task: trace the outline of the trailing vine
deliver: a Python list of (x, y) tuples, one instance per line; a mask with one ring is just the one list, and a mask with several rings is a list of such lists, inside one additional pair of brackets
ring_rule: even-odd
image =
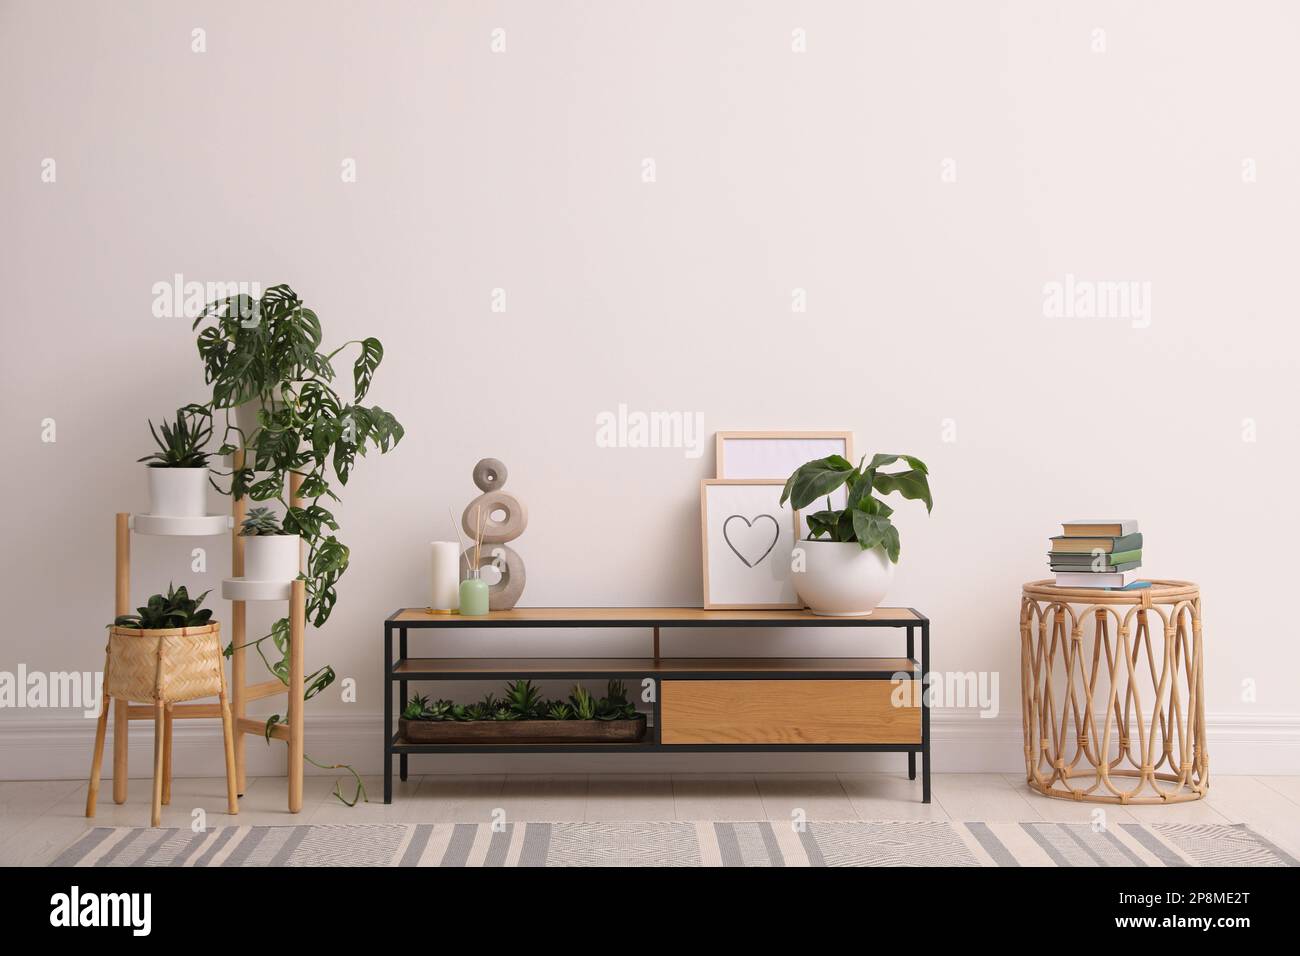
[[(210, 302), (194, 321), (198, 349), (213, 396), (206, 407), (211, 413), (225, 412), (225, 426), (218, 455), (244, 454), (223, 476), (229, 485), (217, 489), (237, 500), (278, 501), (283, 508), (283, 531), (300, 535), (307, 546), (305, 581), (307, 618), (316, 629), (325, 625), (337, 601), (336, 585), (348, 567), (349, 550), (336, 534), (339, 526), (327, 504), (341, 500), (332, 485), (345, 486), (358, 458), (373, 448), (384, 454), (400, 441), (405, 430), (392, 414), (378, 406), (362, 404), (383, 357), (383, 345), (374, 337), (350, 341), (328, 353), (321, 353), (322, 330), (318, 317), (287, 284), (268, 288), (259, 300), (244, 293)], [(243, 646), (255, 647), (272, 674), (287, 685), (289, 676), (289, 618), (276, 619), (269, 632)], [(347, 402), (335, 390), (334, 358), (353, 345), (360, 350), (352, 366), (353, 397)], [(336, 671), (327, 664), (305, 678), (304, 700), (309, 700), (334, 683)], [(246, 433), (231, 417), (231, 411), (250, 402), (256, 407), (256, 424)], [(286, 485), (296, 481), (299, 506), (286, 499)], [(266, 733), (283, 718), (277, 714), (267, 720)], [(269, 656), (263, 646), (269, 640), (276, 652)]]

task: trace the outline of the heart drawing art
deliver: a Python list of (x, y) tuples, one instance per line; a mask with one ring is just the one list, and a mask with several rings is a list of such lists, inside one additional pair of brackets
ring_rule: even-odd
[[(775, 517), (769, 514), (760, 514), (752, 520), (738, 514), (733, 514), (724, 520), (722, 529), (724, 539), (731, 550), (748, 568), (754, 568), (770, 554), (779, 539), (779, 525)], [(744, 523), (744, 527), (731, 524), (737, 520)], [(764, 519), (772, 526), (769, 534)]]

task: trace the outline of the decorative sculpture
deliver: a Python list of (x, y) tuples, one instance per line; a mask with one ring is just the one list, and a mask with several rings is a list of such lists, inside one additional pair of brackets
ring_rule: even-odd
[[(473, 469), (473, 482), (483, 493), (469, 503), (463, 514), (462, 526), (471, 540), (477, 536), (476, 517), (483, 518), (482, 549), (478, 563), (479, 568), (491, 565), (497, 569), (501, 576), (498, 582), (489, 586), (489, 610), (510, 610), (517, 604), (526, 583), (525, 567), (520, 555), (506, 543), (522, 535), (527, 525), (527, 510), (518, 499), (502, 491), (509, 473), (503, 462), (494, 458), (484, 458)], [(466, 577), (474, 565), (472, 547), (461, 554), (461, 577)]]

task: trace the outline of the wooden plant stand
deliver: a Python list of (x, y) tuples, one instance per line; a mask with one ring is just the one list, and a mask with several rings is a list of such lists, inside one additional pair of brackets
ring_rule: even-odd
[[(246, 735), (265, 736), (264, 723), (246, 716), (248, 702), (288, 692), (287, 723), (272, 727), (271, 736), (288, 743), (288, 810), (296, 814), (302, 808), (304, 771), (304, 683), (305, 588), (304, 581), (243, 583), (244, 543), (239, 531), (246, 509), (246, 500), (232, 500), (232, 516), (219, 515), (196, 518), (177, 518), (121, 513), (116, 514), (116, 562), (115, 615), (130, 614), (131, 534), (197, 536), (224, 534), (228, 529), (232, 536), (232, 578), (223, 581), (223, 595), (232, 601), (230, 705), (234, 723), (234, 746), (238, 795), (246, 791)], [(290, 661), (288, 686), (276, 678), (248, 685), (246, 673), (246, 604), (247, 600), (287, 600), (290, 624)], [(113, 797), (115, 804), (125, 803), (128, 791), (128, 721), (155, 718), (154, 707), (113, 700)], [(173, 719), (221, 718), (220, 704), (173, 704), (165, 707), (162, 740), (162, 804), (170, 803)], [(296, 480), (290, 479), (291, 502), (300, 505)], [(242, 464), (242, 453), (236, 453), (236, 468)]]
[[(805, 610), (704, 610), (696, 608), (517, 608), (474, 617), (407, 609), (394, 612), (384, 623), (385, 657), (384, 801), (392, 802), (392, 757), (399, 758), (401, 780), (407, 780), (410, 754), (491, 753), (614, 753), (838, 751), (907, 753), (909, 778), (916, 779), (916, 754), (922, 757), (922, 800), (930, 802), (930, 729), (925, 677), (929, 674), (929, 618), (909, 608), (880, 608), (865, 617), (822, 617)], [(651, 725), (643, 739), (634, 742), (534, 743), (513, 742), (415, 743), (394, 732), (394, 691), (405, 709), (409, 683), (431, 681), (506, 681), (520, 678), (542, 680), (625, 679), (637, 701), (649, 690), (652, 703)], [(661, 628), (857, 628), (861, 634), (880, 627), (906, 631), (906, 657), (889, 658), (664, 658), (660, 652)], [(645, 629), (653, 632), (653, 656), (638, 658), (444, 658), (408, 656), (409, 632), (549, 628)], [(917, 633), (920, 637), (920, 661), (914, 658)]]
[[(304, 718), (306, 597), (304, 580), (296, 579), (278, 588), (265, 583), (244, 581), (244, 540), (239, 531), (247, 511), (247, 499), (232, 498), (232, 578), (223, 581), (223, 595), (232, 602), (232, 642), (231, 665), (232, 706), (235, 724), (235, 757), (239, 794), (246, 791), (246, 734), (262, 739), (266, 736), (265, 722), (247, 717), (246, 710), (248, 702), (287, 693), (286, 722), (271, 727), (270, 737), (287, 743), (288, 811), (299, 813), (303, 805), (305, 722)], [(289, 664), (287, 685), (276, 677), (253, 684), (247, 684), (246, 603), (251, 600), (287, 600), (289, 615)], [(289, 480), (290, 506), (302, 507), (299, 491), (301, 476), (291, 474)], [(244, 455), (242, 451), (234, 455), (234, 468), (243, 467)]]
[(1153, 580), (1150, 588), (1124, 591), (1061, 588), (1046, 580), (1024, 584), (1020, 620), (1022, 655), (1022, 705), (1027, 781), (1032, 790), (1051, 797), (1110, 804), (1164, 804), (1201, 799), (1208, 790), (1209, 774), (1204, 722), (1201, 603), (1198, 586), (1185, 581)]

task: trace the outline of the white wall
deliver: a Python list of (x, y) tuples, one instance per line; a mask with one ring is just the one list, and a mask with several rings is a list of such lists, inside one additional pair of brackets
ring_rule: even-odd
[[(377, 767), (381, 620), (392, 608), (424, 602), (427, 541), (448, 536), (446, 513), (474, 496), (469, 470), (485, 454), (504, 458), (531, 520), (517, 547), (528, 563), (527, 605), (699, 603), (698, 480), (712, 474), (712, 453), (596, 447), (595, 416), (618, 406), (703, 413), (707, 427), (849, 425), (861, 451), (912, 452), (931, 464), (936, 510), (899, 505), (903, 555), (891, 600), (931, 614), (936, 668), (1000, 671), (1002, 720), (980, 749), (952, 744), (949, 765), (1018, 766), (1018, 589), (1045, 572), (1045, 541), (1064, 517), (1139, 516), (1146, 539), (1146, 573), (1196, 580), (1204, 587), (1208, 701), (1213, 733), (1234, 732), (1296, 762), (1300, 655), (1290, 604), (1299, 523), (1289, 479), (1297, 472), (1295, 291), (1300, 131), (1291, 119), (1299, 71), (1293, 47), (1300, 14), (1293, 4), (697, 3), (0, 3), (3, 391), (4, 609), (0, 669), (98, 669), (112, 601), (112, 512), (146, 507), (142, 455), (151, 450), (145, 420), (205, 394), (188, 320), (152, 317), (153, 283), (168, 280), (290, 282), (321, 315), (330, 344), (373, 333), (388, 349), (371, 396), (402, 419), (408, 437), (392, 455), (363, 461), (338, 510), (353, 557), (336, 613), (307, 654), (359, 682), (356, 705), (332, 692), (310, 705), (319, 727), (348, 727)], [(1043, 284), (1065, 278), (1150, 282), (1151, 322), (1045, 318)], [(885, 651), (885, 638), (673, 634), (665, 648), (685, 653)], [(207, 575), (189, 573), (190, 542), (137, 538), (134, 599), (173, 581), (218, 589), (229, 543), (213, 542)], [(6, 775), (30, 774), (53, 745), (30, 742), (68, 726), (69, 773), (84, 773), (84, 723), (5, 711)], [(460, 654), (541, 649), (545, 634), (454, 643)], [(643, 652), (645, 637), (614, 636), (609, 653)], [(579, 654), (592, 639), (558, 636), (546, 649)], [(1244, 769), (1269, 771), (1277, 761), (1250, 751)], [(843, 757), (803, 758), (799, 766), (845, 766)], [(506, 289), (507, 313), (490, 312), (492, 289)], [(57, 420), (57, 443), (40, 441), (44, 418)], [(791, 313), (793, 289), (806, 289), (807, 313)], [(806, 30), (807, 53), (792, 53), (792, 30)], [(191, 52), (193, 29), (206, 30), (206, 53)], [(657, 182), (642, 182), (642, 159), (655, 159)], [(505, 29), (506, 52), (491, 53), (493, 29)], [(43, 159), (56, 160), (56, 182), (42, 182)]]

